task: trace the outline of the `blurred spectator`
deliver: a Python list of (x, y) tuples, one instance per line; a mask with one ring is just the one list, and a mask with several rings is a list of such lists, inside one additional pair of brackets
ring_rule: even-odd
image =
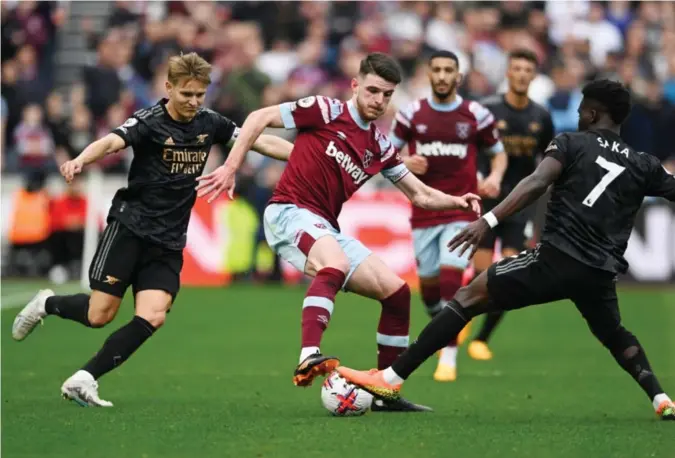
[(54, 91), (48, 97), (45, 104), (46, 112), (46, 124), (50, 130), (54, 142), (55, 150), (55, 158), (58, 165), (70, 159), (68, 152), (68, 120), (66, 116), (64, 104), (62, 95), (58, 92)]
[[(97, 164), (105, 173), (118, 174), (124, 174), (128, 168), (127, 159), (131, 157), (131, 149), (127, 148), (112, 154), (108, 155), (100, 160)], [(121, 104), (114, 104), (108, 110), (104, 119), (100, 124), (96, 132), (96, 138), (100, 138), (106, 135), (116, 128), (124, 123), (127, 118), (127, 114), (124, 108)]]
[(30, 104), (25, 107), (22, 112), (22, 121), (16, 128), (14, 132), (14, 141), (18, 157), (18, 164), (21, 170), (36, 169), (43, 171), (49, 169), (53, 169), (55, 165), (54, 158), (54, 143), (51, 132), (44, 121), (44, 115), (42, 107), (36, 104)]
[(98, 44), (97, 53), (98, 60), (96, 65), (85, 68), (83, 74), (84, 83), (86, 87), (87, 104), (94, 116), (98, 118), (104, 115), (108, 108), (110, 106), (118, 101), (123, 87), (121, 78), (118, 72), (119, 63), (129, 55), (118, 56), (118, 52), (126, 53), (120, 37), (119, 32), (112, 31)]
[(611, 0), (609, 3), (606, 19), (615, 26), (621, 33), (624, 39), (629, 25), (633, 21), (634, 17), (631, 7), (630, 2), (623, 0)]
[(649, 152), (664, 161), (675, 153), (675, 106), (663, 97), (662, 87), (656, 79), (645, 81), (640, 81), (638, 86), (643, 94), (635, 94), (633, 108), (628, 118), (622, 128), (622, 138), (634, 148), (640, 151)]
[(288, 40), (282, 37), (273, 42), (270, 50), (261, 54), (257, 60), (256, 66), (259, 71), (269, 76), (271, 81), (276, 84), (284, 83), (287, 79), (292, 70), (296, 68), (298, 64), (298, 52), (293, 48)]
[(328, 79), (328, 73), (320, 66), (320, 62), (323, 52), (323, 46), (321, 42), (311, 41), (304, 41), (298, 47), (298, 66), (294, 68), (288, 76), (288, 96), (292, 99), (298, 99), (314, 93), (316, 89)]
[(84, 234), (86, 219), (86, 211), (87, 203), (85, 195), (80, 187), (82, 179), (78, 177), (68, 185), (62, 194), (52, 199), (50, 205), (50, 224), (51, 228), (50, 241), (52, 266), (57, 266), (65, 269), (71, 278), (79, 276), (84, 244)]
[[(4, 152), (5, 150), (5, 133), (7, 121), (8, 111), (8, 106), (3, 96), (0, 100), (0, 149)], [(4, 169), (4, 153), (0, 156), (0, 169)]]
[(72, 112), (69, 123), (67, 127), (66, 151), (68, 155), (68, 160), (75, 158), (81, 153), (83, 149), (95, 140), (95, 132), (91, 112), (83, 105), (77, 105), (72, 108)]
[(244, 121), (246, 115), (261, 106), (262, 95), (265, 89), (271, 82), (270, 78), (255, 67), (255, 63), (262, 50), (262, 42), (258, 26), (254, 24), (238, 24), (228, 27), (229, 38), (234, 47), (231, 51), (237, 62), (231, 72), (226, 76), (222, 90), (219, 95), (219, 107), (221, 112), (240, 124)]
[(50, 233), (50, 201), (48, 193), (45, 188), (46, 172), (37, 169), (26, 173), (24, 186), (15, 192), (13, 199), (12, 212), (10, 217), (9, 234), (8, 238), (10, 255), (7, 268), (11, 275), (24, 276), (36, 276), (46, 274), (51, 259), (48, 241)]
[(595, 66), (600, 67), (604, 64), (606, 56), (609, 52), (614, 52), (622, 50), (622, 36), (618, 27), (606, 19), (604, 9), (600, 3), (592, 2), (588, 13), (587, 20), (582, 20), (576, 21), (571, 31), (575, 38), (588, 41), (590, 45), (590, 55), (591, 61)]
[(574, 65), (569, 67), (559, 65), (553, 68), (552, 73), (553, 80), (556, 86), (556, 90), (549, 101), (548, 106), (553, 122), (556, 134), (569, 131), (576, 131), (578, 124), (578, 115), (577, 110), (583, 96), (580, 87), (582, 72), (582, 67), (580, 62), (574, 60)]

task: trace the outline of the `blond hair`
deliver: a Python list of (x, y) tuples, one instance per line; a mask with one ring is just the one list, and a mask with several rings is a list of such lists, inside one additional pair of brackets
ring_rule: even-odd
[(190, 79), (194, 79), (207, 85), (211, 83), (210, 74), (212, 67), (209, 63), (195, 52), (185, 54), (181, 54), (177, 56), (173, 56), (169, 59), (168, 66), (168, 79), (170, 83), (174, 85), (185, 78)]

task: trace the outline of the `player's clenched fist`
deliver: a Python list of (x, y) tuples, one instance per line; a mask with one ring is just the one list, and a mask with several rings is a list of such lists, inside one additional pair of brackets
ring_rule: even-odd
[(406, 166), (413, 174), (418, 175), (423, 175), (427, 172), (428, 168), (428, 160), (422, 156), (415, 155), (404, 158), (404, 162)]
[(60, 168), (60, 172), (65, 179), (68, 184), (73, 180), (75, 175), (80, 174), (83, 168), (83, 162), (77, 158), (66, 162), (62, 164)]

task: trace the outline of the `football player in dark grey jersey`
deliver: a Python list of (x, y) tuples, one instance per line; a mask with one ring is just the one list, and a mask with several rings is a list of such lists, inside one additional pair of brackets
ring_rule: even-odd
[(579, 109), (579, 132), (557, 136), (546, 149), (546, 156), (534, 172), (519, 183), (503, 202), (468, 226), (449, 242), (448, 249), (475, 252), (480, 240), (503, 220), (538, 199), (549, 187), (553, 186), (541, 243), (536, 248), (496, 263), (461, 290), (422, 332), (418, 339), (388, 368), (382, 371), (364, 372), (342, 367), (337, 370), (348, 380), (383, 398), (396, 398), (404, 380), (426, 360), (462, 329), (472, 317), (494, 310), (511, 310), (566, 299), (571, 300), (586, 320), (591, 331), (618, 363), (639, 385), (649, 398), (659, 419), (675, 420), (675, 405), (664, 391), (652, 370), (644, 349), (635, 336), (622, 325), (616, 290), (616, 275), (627, 270), (624, 254), (638, 209), (646, 196), (658, 196), (675, 202), (675, 178), (651, 155), (633, 150), (619, 138), (620, 126), (630, 112), (630, 92), (618, 82), (599, 80), (587, 85), (583, 90), (584, 98)]
[[(195, 53), (171, 57), (166, 85), (168, 97), (149, 108), (138, 111), (121, 126), (90, 145), (76, 158), (63, 164), (60, 171), (68, 182), (86, 166), (107, 155), (128, 147), (134, 150), (127, 186), (116, 193), (107, 220), (108, 224), (101, 238), (89, 270), (91, 294), (57, 296), (50, 290), (41, 290), (17, 316), (13, 324), (12, 335), (15, 340), (23, 340), (47, 315), (56, 315), (92, 328), (103, 327), (115, 318), (127, 288), (132, 286), (135, 302), (135, 316), (130, 322), (110, 335), (96, 355), (64, 383), (61, 389), (63, 396), (83, 406), (109, 407), (113, 404), (99, 397), (97, 379), (120, 365), (163, 325), (165, 318), (179, 291), (184, 248), (191, 211), (197, 196), (197, 177), (201, 175), (213, 144), (231, 145), (239, 130), (232, 121), (202, 106), (210, 78), (211, 65)], [(293, 146), (281, 138), (266, 135), (260, 137), (253, 148), (265, 155), (279, 159), (288, 159)]]

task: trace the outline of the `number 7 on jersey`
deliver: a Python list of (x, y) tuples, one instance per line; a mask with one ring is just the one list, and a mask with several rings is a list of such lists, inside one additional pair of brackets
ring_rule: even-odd
[(591, 208), (606, 189), (625, 169), (625, 167), (619, 165), (608, 161), (599, 155), (595, 161), (597, 164), (608, 172), (583, 200), (583, 204)]

